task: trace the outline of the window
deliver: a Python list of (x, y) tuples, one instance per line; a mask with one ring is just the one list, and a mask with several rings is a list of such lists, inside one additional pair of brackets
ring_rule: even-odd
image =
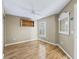
[(59, 18), (59, 33), (63, 34), (67, 34), (68, 36), (69, 32), (69, 12), (65, 12), (67, 13), (62, 13)]
[(40, 22), (39, 25), (39, 37), (42, 38), (46, 38), (46, 22)]

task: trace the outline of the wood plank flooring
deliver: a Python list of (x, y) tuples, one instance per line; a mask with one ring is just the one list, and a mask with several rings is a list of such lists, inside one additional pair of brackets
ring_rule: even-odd
[(29, 41), (31, 42), (22, 43), (14, 45), (8, 46), (4, 48), (4, 59), (69, 59), (69, 58), (58, 46), (52, 45), (49, 44), (41, 41)]

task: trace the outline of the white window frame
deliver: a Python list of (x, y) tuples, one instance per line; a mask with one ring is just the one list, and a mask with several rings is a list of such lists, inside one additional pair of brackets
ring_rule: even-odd
[[(64, 12), (60, 14), (59, 19), (59, 32), (60, 34), (64, 34), (69, 35), (69, 12)], [(67, 33), (66, 31), (61, 31), (60, 29), (61, 27), (60, 26), (60, 22), (64, 19), (67, 18), (68, 22), (67, 20), (68, 29)], [(64, 26), (65, 30), (66, 30), (66, 27), (65, 27)], [(66, 23), (65, 25), (66, 26)]]
[[(46, 38), (46, 22), (39, 22), (39, 37), (42, 38)], [(40, 29), (42, 28), (41, 25), (42, 24), (44, 24), (44, 29), (43, 27), (44, 31), (43, 29), (44, 33), (45, 34), (40, 34)]]

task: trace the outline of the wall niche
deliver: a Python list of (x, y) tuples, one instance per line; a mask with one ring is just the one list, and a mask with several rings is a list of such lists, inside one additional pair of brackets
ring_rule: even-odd
[(25, 18), (27, 19), (23, 18), (20, 18), (20, 26), (25, 27), (34, 27), (34, 21), (30, 20), (32, 19)]

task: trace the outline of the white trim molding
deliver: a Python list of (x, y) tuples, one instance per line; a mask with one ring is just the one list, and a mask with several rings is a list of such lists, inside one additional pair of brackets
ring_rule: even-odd
[(12, 45), (18, 44), (31, 41), (36, 41), (34, 40), (25, 40), (27, 41), (22, 41), (13, 43), (5, 44), (4, 46), (6, 47)]
[(64, 50), (60, 44), (48, 42), (49, 41), (38, 39), (41, 41), (48, 43), (52, 45), (55, 45), (59, 47), (70, 59), (72, 59), (72, 57)]
[(74, 59), (77, 59), (77, 3), (75, 3), (74, 6)]
[(48, 23), (44, 22), (39, 22), (39, 30), (38, 28), (39, 32), (39, 37), (42, 38), (40, 37), (46, 38), (46, 24)]
[(60, 44), (57, 44), (57, 45), (67, 56), (71, 59), (73, 58), (64, 50)]
[[(72, 57), (62, 48), (59, 44), (48, 42), (49, 41), (39, 39), (39, 41), (45, 42), (52, 45), (58, 46), (69, 58), (72, 59)], [(32, 41), (36, 41), (34, 40), (27, 40), (27, 41), (15, 42), (17, 43), (6, 44), (5, 47), (12, 45), (13, 45), (26, 42)]]
[(56, 43), (52, 43), (46, 40), (40, 39), (38, 40), (41, 41), (51, 44), (56, 46), (57, 44)]
[[(62, 12), (64, 13), (61, 13), (58, 20), (59, 20), (59, 32), (60, 34), (64, 34), (69, 35), (69, 18), (70, 20), (69, 14), (71, 13), (67, 12)], [(62, 24), (62, 22), (63, 22), (63, 23)], [(61, 27), (61, 25), (62, 25), (62, 26)], [(64, 30), (61, 30), (62, 29)]]

